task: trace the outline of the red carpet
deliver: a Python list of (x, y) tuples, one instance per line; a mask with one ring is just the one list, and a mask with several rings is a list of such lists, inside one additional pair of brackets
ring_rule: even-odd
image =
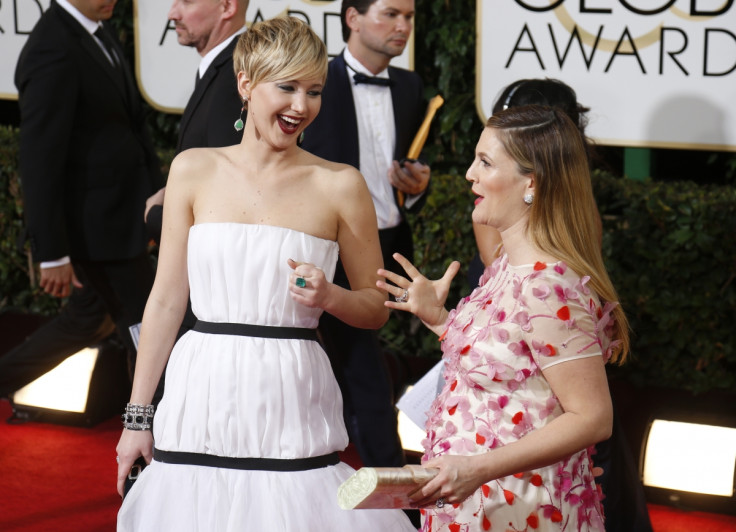
[(665, 506), (649, 504), (648, 506), (651, 523), (655, 532), (736, 532), (736, 516), (731, 516), (701, 512), (694, 511), (690, 512)]
[(112, 419), (89, 429), (39, 423), (28, 423), (20, 425), (9, 425), (4, 422), (12, 414), (8, 401), (0, 400), (0, 530), (5, 532), (68, 531), (114, 531), (116, 515), (120, 502), (115, 486), (116, 467), (115, 448), (121, 429), (120, 420)]
[[(115, 488), (115, 447), (121, 431), (120, 421), (116, 417), (91, 428), (77, 428), (33, 422), (20, 425), (9, 425), (4, 422), (11, 414), (9, 402), (0, 399), (0, 532), (107, 532), (115, 530), (115, 520), (120, 501)], [(736, 532), (736, 517), (678, 510), (664, 506), (650, 505), (650, 516), (655, 532)], [(355, 467), (359, 465), (355, 452), (349, 447), (342, 459)]]

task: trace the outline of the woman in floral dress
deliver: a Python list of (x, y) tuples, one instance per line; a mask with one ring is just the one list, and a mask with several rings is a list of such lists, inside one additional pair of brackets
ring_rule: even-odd
[(477, 145), (474, 162), (466, 174), (476, 198), (473, 221), (497, 228), (502, 238), (501, 255), (486, 269), (479, 286), (450, 313), (444, 307), (450, 283), (460, 266), (454, 261), (440, 280), (430, 282), (405, 258), (397, 256), (408, 278), (383, 270), (378, 272), (393, 284), (377, 283), (398, 300), (385, 303), (391, 308), (412, 312), (440, 337), (445, 365), (445, 385), (428, 413), (423, 464), (439, 469), (439, 474), (420, 491), (415, 503), (423, 509), (423, 531), (604, 531), (599, 493), (594, 482), (589, 450), (595, 443), (609, 437), (612, 424), (612, 408), (604, 364), (623, 361), (628, 351), (627, 322), (604, 266), (596, 232), (596, 212), (583, 140), (574, 123), (560, 110), (539, 106), (527, 106), (504, 110), (489, 119)]

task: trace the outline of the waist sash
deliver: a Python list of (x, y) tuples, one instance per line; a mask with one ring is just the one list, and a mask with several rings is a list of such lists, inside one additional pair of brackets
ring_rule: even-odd
[(193, 328), (194, 331), (211, 334), (219, 334), (283, 339), (296, 339), (317, 341), (317, 330), (308, 328), (256, 325), (239, 323), (217, 322), (210, 322), (197, 320)]

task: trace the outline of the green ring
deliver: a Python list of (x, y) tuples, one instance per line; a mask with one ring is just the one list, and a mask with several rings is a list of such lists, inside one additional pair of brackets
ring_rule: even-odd
[(297, 287), (304, 288), (306, 287), (306, 280), (302, 277), (297, 277), (295, 283)]

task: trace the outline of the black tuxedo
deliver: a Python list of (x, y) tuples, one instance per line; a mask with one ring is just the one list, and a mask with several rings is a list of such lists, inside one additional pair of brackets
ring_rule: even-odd
[(145, 125), (140, 97), (121, 48), (110, 31), (118, 67), (114, 66), (88, 31), (64, 9), (52, 0), (49, 8), (37, 22), (20, 55), (15, 74), (21, 114), (20, 133), (20, 166), (27, 231), (35, 261), (50, 261), (69, 255), (77, 277), (103, 300), (131, 354), (131, 363), (134, 351), (127, 327), (140, 321), (153, 280), (153, 269), (148, 255), (143, 216), (145, 200), (163, 184), (159, 162)]
[[(68, 13), (53, 1), (30, 35), (20, 55), (15, 75), (21, 114), (20, 143), (20, 169), (23, 187), (25, 215), (34, 261), (49, 261), (65, 256), (96, 261), (128, 259), (145, 252), (146, 242), (142, 217), (146, 198), (162, 185), (159, 163), (146, 129), (139, 94), (125, 62), (122, 70), (114, 68), (92, 36)], [(118, 56), (123, 57), (122, 49), (118, 47)]]
[[(365, 466), (401, 466), (405, 460), (398, 437), (392, 389), (375, 331), (352, 328), (328, 313), (323, 313), (319, 326), (322, 338), (343, 394), (345, 406), (345, 420), (350, 435)], [(329, 63), (327, 82), (322, 93), (322, 106), (319, 114), (306, 130), (301, 146), (308, 151), (329, 160), (360, 167), (358, 129), (350, 76), (342, 53)], [(400, 160), (406, 156), (412, 141), (423, 120), (426, 108), (423, 98), (423, 86), (418, 74), (389, 66), (388, 74), (393, 83), (390, 89), (392, 100), (396, 133), (395, 159)], [(384, 262), (387, 269), (402, 271), (391, 256), (397, 251), (411, 260), (413, 251), (411, 230), (404, 217), (398, 227), (379, 231)], [(338, 262), (334, 282), (349, 289), (349, 283), (342, 267)], [(412, 208), (421, 208), (420, 201)]]
[(242, 131), (235, 131), (234, 124), (240, 113), (242, 103), (237, 90), (237, 82), (233, 68), (232, 55), (238, 40), (237, 35), (214, 59), (196, 85), (183, 113), (180, 124), (177, 152), (196, 147), (220, 147), (239, 144), (242, 138)]

